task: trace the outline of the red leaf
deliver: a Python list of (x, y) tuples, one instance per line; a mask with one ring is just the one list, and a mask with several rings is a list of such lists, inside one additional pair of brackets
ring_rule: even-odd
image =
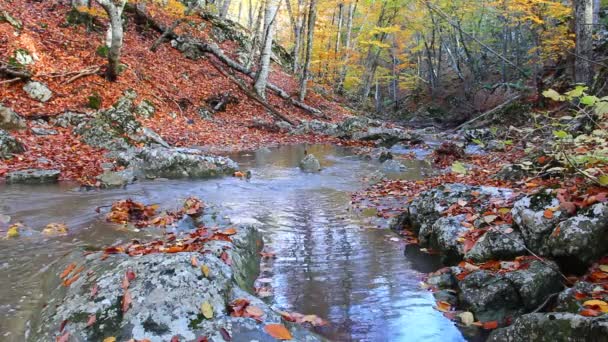
[(96, 321), (96, 316), (97, 315), (94, 314), (90, 315), (88, 320), (87, 323), (87, 327), (89, 327), (93, 325)]
[(488, 330), (492, 330), (498, 328), (498, 322), (496, 321), (489, 321), (487, 322), (483, 322), (483, 329)]
[(222, 328), (220, 328), (220, 332), (222, 336), (225, 341), (230, 341), (232, 340), (230, 335), (226, 329)]
[(132, 300), (132, 298), (130, 292), (127, 290), (126, 289), (122, 300), (122, 309), (123, 313), (127, 312), (130, 307)]

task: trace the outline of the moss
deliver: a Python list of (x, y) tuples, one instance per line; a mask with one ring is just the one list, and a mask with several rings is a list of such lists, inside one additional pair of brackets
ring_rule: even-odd
[(191, 320), (188, 325), (189, 327), (190, 328), (194, 330), (198, 329), (200, 325), (205, 319), (204, 315), (200, 313), (196, 316), (196, 318)]
[(530, 209), (536, 211), (544, 209), (546, 205), (550, 204), (554, 197), (550, 192), (546, 191), (542, 191), (530, 197)]
[(101, 56), (99, 57), (107, 58), (109, 53), (109, 47), (106, 45), (100, 45), (96, 50), (97, 55)]
[(93, 93), (92, 95), (88, 97), (88, 106), (89, 108), (97, 110), (101, 108), (102, 103), (102, 99), (100, 95), (97, 93)]

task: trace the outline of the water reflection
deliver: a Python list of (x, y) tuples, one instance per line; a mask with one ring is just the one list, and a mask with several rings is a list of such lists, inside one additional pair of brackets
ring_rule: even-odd
[[(237, 222), (259, 222), (263, 224), (268, 246), (278, 254), (266, 276), (271, 278), (274, 291), (273, 304), (279, 308), (318, 315), (329, 320), (332, 324), (318, 332), (335, 341), (459, 341), (464, 339), (453, 324), (432, 308), (433, 296), (419, 288), (420, 274), (411, 264), (416, 263), (417, 269), (434, 267), (423, 257), (412, 258), (404, 257), (403, 245), (389, 241), (390, 233), (385, 230), (367, 228), (361, 217), (349, 210), (350, 192), (360, 189), (362, 177), (378, 169), (378, 164), (365, 162), (342, 149), (326, 146), (290, 146), (271, 151), (234, 155), (242, 167), (252, 170), (253, 177), (249, 182), (233, 178), (204, 181), (161, 181), (137, 184), (123, 190), (80, 192), (69, 186), (35, 187), (0, 187), (1, 212), (34, 227), (41, 227), (50, 221), (66, 222), (73, 230), (68, 237), (53, 239), (30, 238), (0, 242), (0, 331), (11, 334), (3, 338), (21, 342), (28, 315), (45, 302), (40, 296), (40, 275), (48, 265), (76, 246), (101, 245), (128, 240), (132, 236), (153, 235), (153, 232), (127, 233), (104, 223), (102, 214), (95, 213), (94, 208), (128, 196), (150, 203), (158, 203), (165, 207), (174, 207), (187, 196), (196, 195), (211, 203), (221, 204), (225, 214)], [(318, 156), (324, 168), (320, 174), (304, 174), (297, 167), (306, 150)], [(413, 163), (407, 173), (420, 176)]]

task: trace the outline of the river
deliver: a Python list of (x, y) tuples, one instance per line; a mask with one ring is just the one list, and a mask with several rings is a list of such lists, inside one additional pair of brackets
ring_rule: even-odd
[[(247, 181), (231, 177), (208, 180), (161, 180), (137, 183), (124, 189), (97, 191), (82, 190), (72, 184), (42, 186), (0, 185), (0, 213), (11, 217), (13, 222), (21, 221), (34, 231), (32, 235), (0, 241), (0, 341), (23, 341), (31, 317), (45, 303), (42, 293), (45, 271), (52, 264), (62, 262), (62, 257), (74, 248), (96, 247), (127, 241), (136, 235), (140, 240), (158, 233), (153, 231), (130, 232), (104, 222), (104, 211), (96, 212), (94, 208), (110, 205), (113, 201), (128, 198), (147, 203), (157, 203), (164, 208), (175, 208), (188, 196), (194, 195), (213, 206), (221, 208), (219, 222), (226, 216), (234, 223), (260, 223), (264, 232), (267, 248), (276, 253), (277, 258), (264, 264), (262, 277), (269, 279), (275, 295), (269, 299), (274, 306), (285, 310), (317, 315), (328, 320), (331, 324), (315, 331), (334, 341), (463, 341), (463, 336), (454, 324), (433, 308), (434, 300), (430, 293), (420, 288), (422, 273), (437, 267), (436, 261), (426, 256), (404, 255), (404, 243), (393, 241), (395, 236), (389, 230), (378, 228), (374, 221), (350, 208), (351, 193), (365, 187), (364, 177), (379, 169), (378, 163), (366, 161), (344, 148), (324, 145), (310, 146), (286, 146), (270, 150), (230, 155), (244, 169), (252, 170), (253, 178)], [(320, 174), (307, 174), (300, 171), (297, 165), (304, 155), (305, 149), (319, 158), (324, 169)], [(67, 236), (50, 238), (37, 234), (49, 222), (65, 222), (71, 230)], [(423, 161), (406, 162), (409, 169), (397, 176), (417, 180), (430, 170)]]

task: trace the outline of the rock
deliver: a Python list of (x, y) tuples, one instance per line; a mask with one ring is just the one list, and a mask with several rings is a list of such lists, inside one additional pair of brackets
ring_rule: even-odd
[(493, 274), (487, 271), (482, 270), (471, 273), (467, 276), (459, 284), (459, 297), (460, 309), (472, 311), (478, 320), (484, 322), (495, 320), (501, 322), (507, 317), (512, 317), (523, 313), (523, 309), (517, 292), (514, 286), (503, 276), (499, 274)]
[(111, 188), (124, 187), (135, 182), (136, 178), (132, 169), (126, 169), (121, 171), (106, 171), (97, 178), (102, 188)]
[(154, 115), (156, 110), (153, 104), (148, 100), (144, 100), (139, 103), (139, 104), (135, 109), (135, 114), (147, 119), (152, 118)]
[(591, 263), (607, 253), (608, 253), (608, 203), (597, 203), (583, 212), (560, 223), (556, 229), (548, 236), (546, 243), (546, 248), (553, 257), (565, 264), (571, 265), (574, 269), (578, 268), (585, 269)]
[(197, 225), (194, 219), (189, 215), (184, 215), (179, 221), (175, 223), (173, 227), (169, 228), (168, 227), (168, 231), (176, 233), (185, 232), (189, 232), (197, 229)]
[(442, 257), (442, 261), (446, 264), (452, 264), (461, 260), (464, 254), (463, 249), (463, 245), (458, 241), (458, 237), (469, 230), (460, 223), (465, 220), (465, 215), (457, 215), (459, 216), (444, 217), (437, 219), (433, 225), (425, 225), (420, 229), (418, 237), (420, 242), (420, 247), (430, 248), (438, 250)]
[(306, 172), (317, 172), (321, 171), (321, 166), (319, 160), (312, 154), (308, 154), (305, 158), (300, 161), (299, 165), (300, 169)]
[[(225, 241), (211, 241), (206, 244), (207, 253), (198, 253), (150, 254), (138, 257), (130, 257), (124, 254), (115, 254), (104, 260), (99, 253), (87, 255), (83, 258), (81, 253), (73, 253), (68, 261), (84, 267), (91, 276), (82, 276), (66, 288), (57, 275), (62, 269), (53, 269), (47, 274), (47, 304), (32, 318), (31, 341), (53, 341), (58, 333), (58, 327), (65, 321), (65, 331), (70, 331), (70, 341), (99, 341), (109, 336), (114, 336), (120, 341), (130, 339), (157, 341), (168, 341), (175, 335), (182, 341), (193, 341), (200, 336), (206, 336), (211, 341), (223, 341), (221, 330), (226, 330), (235, 341), (249, 341), (251, 337), (265, 342), (263, 330), (264, 324), (281, 322), (280, 316), (263, 302), (244, 291), (251, 287), (259, 269), (259, 256), (261, 237), (258, 231), (251, 227), (240, 227), (232, 243)], [(229, 303), (236, 298), (245, 298), (264, 312), (264, 323), (258, 323), (254, 320), (230, 317), (227, 311)], [(129, 281), (128, 292), (132, 300), (125, 313), (122, 307), (125, 291), (121, 285), (128, 270), (136, 276)], [(318, 340), (313, 334), (296, 328), (293, 332), (302, 341)], [(210, 271), (209, 277), (204, 276), (199, 267), (192, 267), (191, 257), (197, 258), (200, 265), (206, 265)], [(205, 317), (201, 314), (201, 305), (206, 302), (211, 308), (211, 316)], [(223, 262), (220, 256), (223, 252), (228, 254), (232, 263), (232, 267)], [(97, 319), (88, 327), (89, 319), (93, 314)], [(91, 299), (91, 288), (97, 287), (95, 296)]]
[(21, 30), (23, 26), (22, 22), (18, 19), (12, 16), (8, 12), (4, 10), (0, 10), (0, 22), (6, 21), (7, 22), (17, 30)]
[(376, 127), (370, 127), (364, 131), (355, 132), (352, 136), (352, 140), (371, 141), (376, 141), (379, 145), (384, 146), (391, 146), (399, 142), (404, 141), (416, 141), (420, 139), (402, 129), (398, 128)]
[(15, 138), (7, 132), (1, 129), (0, 130), (0, 158), (10, 158), (14, 154), (25, 152), (25, 146)]
[(390, 151), (382, 151), (378, 159), (380, 163), (383, 163), (388, 160), (393, 160), (394, 157)]
[(32, 127), (31, 129), (34, 134), (37, 135), (41, 136), (52, 135), (57, 135), (58, 133), (56, 130), (39, 127)]
[(238, 164), (228, 158), (222, 157), (216, 157), (204, 155), (200, 150), (183, 148), (147, 147), (128, 150), (119, 154), (118, 159), (121, 164), (133, 168), (136, 176), (140, 178), (207, 178), (233, 174), (238, 168)]
[(50, 121), (56, 126), (66, 128), (72, 126), (77, 126), (90, 118), (85, 114), (72, 112), (66, 112), (62, 114), (55, 117)]
[[(567, 288), (559, 293), (554, 311), (559, 312), (579, 313), (581, 310), (581, 305), (585, 300), (592, 299), (592, 295), (596, 297), (595, 299), (608, 300), (608, 294), (606, 294), (602, 286), (584, 281), (578, 281), (571, 288)], [(578, 298), (581, 294), (588, 297), (586, 298)], [(598, 288), (599, 286), (599, 291), (593, 291)]]
[(291, 134), (298, 135), (309, 134), (313, 134), (335, 136), (339, 136), (340, 134), (338, 129), (338, 125), (324, 122), (319, 120), (312, 120), (310, 121), (302, 121), (299, 126), (292, 130)]
[(499, 152), (507, 150), (506, 149), (506, 145), (504, 141), (496, 140), (490, 140), (490, 141), (486, 143), (485, 148), (486, 150), (491, 151), (499, 151)]
[(491, 198), (505, 199), (509, 198), (512, 194), (510, 190), (491, 187), (470, 186), (456, 183), (454, 184), (445, 184), (424, 192), (414, 199), (408, 207), (409, 225), (414, 232), (418, 232), (423, 225), (431, 225), (438, 219), (443, 216), (443, 214), (451, 205), (456, 204), (460, 201), (466, 202), (470, 205), (477, 211), (482, 211), (489, 202)]
[(0, 103), (0, 129), (5, 130), (12, 130), (23, 129), (27, 127), (25, 120), (10, 108), (4, 106)]
[(446, 302), (453, 306), (456, 306), (458, 302), (458, 298), (456, 294), (453, 291), (449, 290), (441, 290), (434, 292), (433, 295), (436, 301)]
[(23, 66), (26, 66), (31, 64), (34, 63), (34, 57), (27, 52), (28, 51), (21, 49), (19, 49), (15, 51), (14, 57), (17, 63), (18, 63)]
[(285, 121), (278, 121), (277, 123), (276, 121), (276, 126), (282, 131), (288, 132), (292, 130), (293, 128), (293, 126), (289, 123)]
[(381, 166), (382, 166), (382, 171), (388, 173), (399, 173), (404, 171), (407, 169), (401, 162), (391, 159), (384, 161)]
[(493, 227), (484, 234), (466, 254), (464, 258), (470, 260), (480, 263), (492, 260), (510, 260), (518, 256), (526, 254), (525, 243), (520, 232), (513, 229), (511, 225), (502, 225)]
[(512, 181), (518, 181), (528, 176), (530, 171), (528, 168), (521, 164), (506, 164), (498, 171), (499, 172), (492, 177), (499, 180)]
[(60, 170), (27, 169), (29, 170), (23, 170), (10, 172), (6, 174), (6, 184), (38, 184), (53, 183), (57, 182), (60, 174)]
[(33, 81), (29, 81), (22, 89), (27, 93), (29, 97), (35, 100), (42, 102), (46, 102), (50, 100), (53, 94), (49, 88), (44, 84), (39, 82)]
[(483, 129), (469, 129), (465, 131), (463, 135), (466, 141), (469, 142), (482, 141), (480, 142), (486, 141), (491, 139), (495, 136), (494, 135), (491, 130), (486, 128), (481, 128)]
[(457, 283), (451, 271), (446, 272), (442, 272), (438, 274), (433, 274), (427, 279), (426, 283), (432, 286), (434, 286), (440, 289), (451, 289), (455, 287)]
[(608, 341), (608, 317), (604, 316), (598, 317), (585, 317), (570, 313), (530, 313), (517, 318), (511, 326), (493, 331), (489, 336), (488, 341), (503, 342), (516, 342), (520, 341), (539, 342), (568, 341)]
[(523, 307), (528, 312), (533, 310), (540, 306), (550, 295), (560, 292), (564, 287), (562, 283), (562, 279), (558, 271), (559, 267), (554, 262), (546, 260), (544, 262), (537, 260), (531, 261), (528, 268), (506, 273), (504, 277), (515, 286)]
[(145, 127), (141, 128), (141, 132), (144, 142), (153, 143), (154, 143), (167, 148), (170, 148), (170, 145), (157, 133), (153, 130), (149, 128)]
[(534, 310), (544, 302), (549, 296), (562, 290), (561, 277), (557, 271), (558, 267), (555, 263), (547, 261), (546, 263), (536, 260), (530, 261), (528, 267), (523, 267), (518, 270), (512, 271), (502, 274), (484, 270), (474, 271), (458, 283), (459, 291), (459, 297), (461, 309), (472, 311), (481, 322), (492, 321), (504, 322), (506, 318), (516, 316)]
[(553, 195), (551, 190), (547, 189), (528, 197), (524, 197), (514, 203), (512, 214), (514, 222), (521, 232), (527, 247), (536, 253), (544, 255), (548, 254), (545, 244), (547, 238), (562, 219), (564, 219), (565, 213), (560, 210), (551, 213), (551, 218), (545, 217), (545, 210), (559, 208), (559, 201)]
[(410, 213), (408, 209), (404, 210), (404, 211), (390, 219), (389, 226), (390, 229), (398, 232), (403, 230), (409, 228), (410, 224)]

